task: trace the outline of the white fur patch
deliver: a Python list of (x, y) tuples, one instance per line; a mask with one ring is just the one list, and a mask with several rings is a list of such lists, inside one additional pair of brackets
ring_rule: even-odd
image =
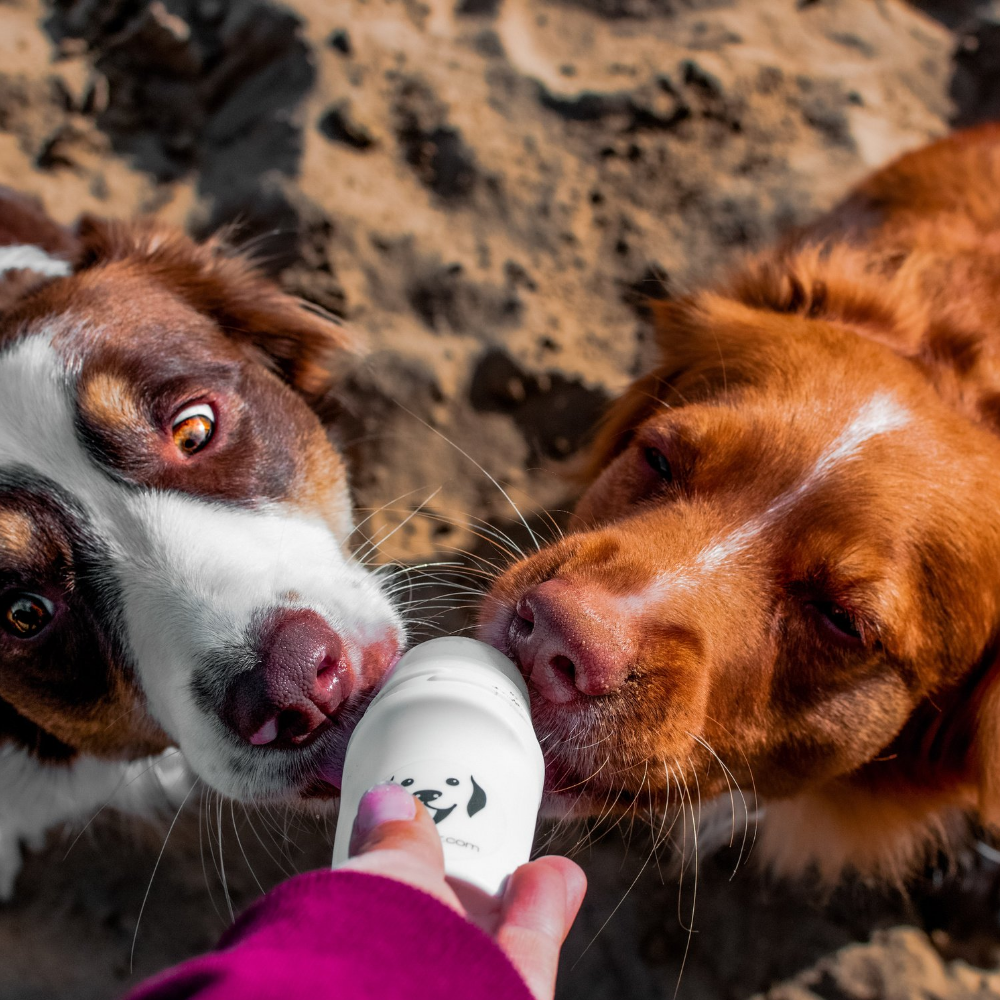
[(30, 270), (53, 277), (68, 276), (72, 271), (71, 265), (66, 261), (50, 254), (39, 247), (32, 245), (9, 245), (0, 247), (0, 276), (10, 270)]
[(695, 586), (706, 576), (719, 570), (746, 551), (759, 535), (785, 516), (804, 497), (812, 492), (829, 477), (834, 470), (859, 456), (868, 440), (905, 428), (912, 420), (910, 413), (889, 394), (880, 392), (875, 394), (855, 415), (851, 421), (822, 453), (806, 476), (798, 485), (777, 497), (764, 513), (751, 519), (727, 535), (704, 548), (695, 558), (692, 565), (659, 574), (643, 593), (626, 599), (630, 607), (644, 607), (678, 588)]
[(42, 763), (25, 749), (4, 744), (0, 750), (0, 901), (10, 899), (21, 864), (21, 845), (37, 850), (43, 846), (46, 832), (55, 825), (77, 821), (87, 822), (104, 806), (143, 816), (159, 808), (177, 809), (191, 787), (192, 778), (179, 751), (170, 749), (157, 757), (126, 763), (83, 756), (66, 765)]

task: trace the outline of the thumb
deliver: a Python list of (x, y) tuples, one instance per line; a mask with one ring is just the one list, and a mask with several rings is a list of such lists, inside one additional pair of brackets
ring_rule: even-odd
[(439, 838), (427, 811), (411, 793), (396, 783), (387, 782), (370, 788), (361, 799), (352, 829), (349, 852), (352, 857), (382, 849), (402, 849), (414, 852), (432, 865), (439, 861), (438, 867), (443, 867), (443, 858)]
[(582, 904), (587, 885), (584, 873), (575, 863), (565, 857), (547, 856), (520, 867), (510, 876), (504, 893), (501, 925), (497, 935), (497, 941), (520, 972), (537, 1000), (550, 1000), (553, 996), (560, 950)]
[(456, 904), (444, 881), (444, 863), (442, 845), (434, 823), (425, 807), (405, 789), (394, 783), (384, 783), (369, 790), (361, 799), (352, 830), (349, 852), (352, 858), (341, 867), (385, 876), (408, 882), (428, 892), (455, 908)]

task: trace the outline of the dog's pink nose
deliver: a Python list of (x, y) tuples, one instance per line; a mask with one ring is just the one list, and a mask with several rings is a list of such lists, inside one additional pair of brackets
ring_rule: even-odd
[(596, 697), (612, 694), (623, 684), (635, 659), (634, 641), (627, 627), (622, 609), (615, 607), (613, 596), (600, 590), (560, 579), (550, 579), (529, 590), (519, 600), (512, 629), (512, 645), (523, 670), (545, 699), (555, 703), (566, 703), (581, 695)]
[(223, 718), (235, 733), (251, 744), (285, 747), (302, 745), (323, 728), (329, 717), (350, 695), (355, 685), (354, 673), (344, 651), (341, 639), (319, 614), (307, 609), (282, 610), (270, 619), (257, 644), (259, 661), (253, 668), (237, 676), (228, 691), (223, 708)]

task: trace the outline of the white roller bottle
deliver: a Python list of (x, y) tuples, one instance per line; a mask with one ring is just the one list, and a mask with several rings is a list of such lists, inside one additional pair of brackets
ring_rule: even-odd
[(403, 657), (355, 729), (347, 748), (333, 858), (334, 865), (347, 859), (351, 830), (362, 795), (374, 785), (391, 780), (411, 790), (428, 808), (443, 842), (446, 873), (491, 893), (499, 892), (506, 877), (529, 859), (542, 793), (544, 773), (543, 757), (531, 723), (527, 688), (516, 666), (494, 648), (466, 637), (441, 637), (412, 648)]

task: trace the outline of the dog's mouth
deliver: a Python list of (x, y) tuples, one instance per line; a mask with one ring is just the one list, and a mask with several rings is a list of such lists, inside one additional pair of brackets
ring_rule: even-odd
[(218, 750), (191, 757), (195, 771), (207, 770), (202, 776), (221, 792), (241, 800), (299, 805), (333, 799), (339, 796), (347, 747), (355, 727), (400, 656), (399, 637), (394, 630), (373, 641), (362, 642), (335, 634), (321, 617), (307, 610), (294, 609), (272, 616), (262, 651), (255, 651), (253, 665), (236, 673), (224, 689), (211, 682), (221, 672), (215, 660), (193, 687), (199, 708), (212, 718), (212, 727), (224, 729), (229, 753), (217, 763)]
[(342, 782), (347, 748), (354, 730), (378, 691), (381, 683), (373, 689), (342, 703), (333, 717), (325, 724), (322, 739), (324, 745), (315, 749), (315, 758), (308, 768), (307, 775), (299, 785), (298, 796), (302, 800), (314, 802), (339, 798)]

